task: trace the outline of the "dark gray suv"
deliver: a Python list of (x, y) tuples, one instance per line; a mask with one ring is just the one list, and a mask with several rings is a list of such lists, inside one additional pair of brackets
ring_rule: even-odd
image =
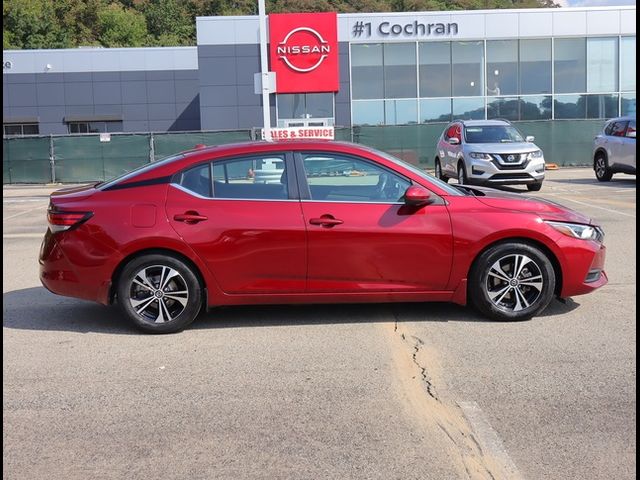
[(439, 139), (435, 159), (435, 175), (446, 182), (450, 178), (457, 178), (460, 184), (497, 185), (525, 184), (530, 191), (540, 191), (545, 174), (545, 162), (542, 150), (533, 143), (535, 137), (523, 137), (519, 131), (506, 120), (461, 120), (453, 122), (446, 127)]

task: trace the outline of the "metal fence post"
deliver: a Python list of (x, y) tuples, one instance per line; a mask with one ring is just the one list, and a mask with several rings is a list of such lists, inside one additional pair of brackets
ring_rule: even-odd
[(154, 137), (153, 132), (150, 133), (149, 144), (149, 160), (152, 164), (155, 160), (155, 154), (154, 141)]
[(50, 168), (51, 172), (51, 183), (56, 183), (55, 162), (55, 152), (54, 148), (53, 135), (49, 135), (50, 142), (49, 143)]

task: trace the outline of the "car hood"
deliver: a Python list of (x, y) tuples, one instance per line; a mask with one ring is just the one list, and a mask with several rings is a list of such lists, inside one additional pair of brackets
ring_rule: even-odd
[(539, 215), (543, 220), (553, 220), (584, 224), (593, 224), (592, 219), (578, 212), (559, 204), (549, 200), (515, 193), (511, 193), (485, 187), (469, 187), (465, 186), (466, 189), (472, 191), (475, 195), (478, 201), (490, 207), (512, 211), (527, 212)]
[(466, 144), (468, 150), (481, 153), (486, 153), (507, 154), (514, 153), (516, 154), (532, 152), (540, 149), (535, 144), (528, 142), (519, 142), (517, 143), (488, 143)]

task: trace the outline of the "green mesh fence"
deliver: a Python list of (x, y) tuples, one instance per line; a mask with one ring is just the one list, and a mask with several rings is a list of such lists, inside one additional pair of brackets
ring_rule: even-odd
[(154, 134), (154, 155), (156, 160), (187, 150), (193, 149), (197, 144), (203, 144), (208, 146), (242, 142), (251, 140), (250, 130), (242, 131), (203, 132), (183, 133)]
[[(52, 181), (67, 183), (96, 181), (108, 179), (126, 172), (153, 159), (159, 159), (194, 147), (198, 144), (215, 145), (247, 141), (251, 139), (251, 130), (237, 131), (135, 134), (110, 134), (110, 140), (101, 142), (99, 135), (89, 135), (13, 138), (3, 139), (3, 183), (48, 183)], [(429, 168), (433, 167), (437, 140), (446, 124), (337, 128), (335, 134), (336, 140), (351, 141), (383, 150), (409, 162)], [(593, 140), (604, 124), (604, 120), (582, 120), (576, 121), (557, 120), (534, 122), (515, 122), (524, 136), (531, 135), (536, 136), (535, 143), (544, 150), (546, 162), (566, 166), (591, 165)], [(49, 155), (50, 147), (53, 152), (56, 177), (52, 179)]]
[(55, 181), (63, 183), (73, 183), (104, 180), (127, 172), (149, 161), (149, 135), (110, 135), (110, 141), (101, 141), (98, 135), (78, 136), (53, 137), (53, 149), (55, 160)]
[(38, 138), (17, 138), (3, 139), (3, 183), (51, 183), (51, 171), (49, 150), (50, 148), (50, 138), (46, 137)]

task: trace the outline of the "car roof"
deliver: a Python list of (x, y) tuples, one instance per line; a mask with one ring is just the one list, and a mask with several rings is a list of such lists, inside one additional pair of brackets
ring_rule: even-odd
[(353, 149), (365, 151), (370, 151), (366, 146), (345, 141), (319, 140), (286, 140), (273, 142), (261, 141), (251, 141), (203, 147), (193, 149), (182, 152), (185, 156), (193, 156), (198, 155), (209, 156), (211, 153), (217, 157), (221, 157), (237, 153), (252, 151), (257, 153), (284, 149), (289, 150), (339, 150), (343, 148)]
[(610, 119), (608, 122), (619, 121), (627, 121), (636, 120), (636, 116), (621, 116), (623, 117), (618, 117)]

